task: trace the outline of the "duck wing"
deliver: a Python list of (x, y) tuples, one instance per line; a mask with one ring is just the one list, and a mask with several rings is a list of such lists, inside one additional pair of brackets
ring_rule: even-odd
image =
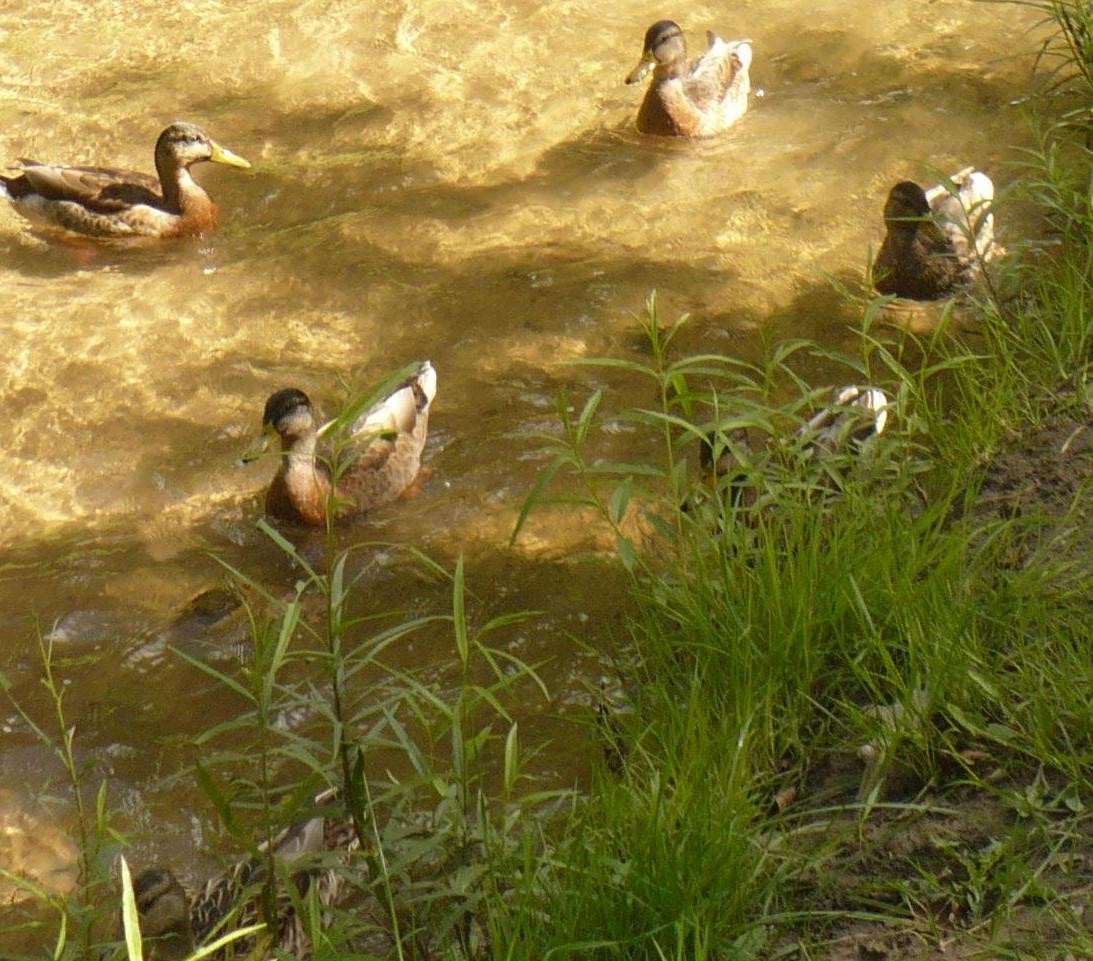
[(96, 211), (106, 213), (125, 209), (136, 204), (162, 205), (163, 200), (158, 179), (143, 173), (108, 168), (44, 164), (31, 160), (21, 159), (22, 177), (15, 179), (25, 181), (25, 189), (20, 194), (34, 193), (48, 200), (72, 202)]
[(889, 228), (874, 264), (875, 287), (879, 293), (921, 300), (932, 300), (945, 295), (965, 280), (965, 263), (960, 258), (950, 237), (932, 219), (924, 219), (910, 235)]
[(420, 415), (426, 412), (436, 392), (437, 382), (436, 372), (429, 361), (424, 361), (416, 372), (394, 388), (388, 395), (365, 412), (353, 425), (352, 433), (364, 435), (366, 439), (377, 434), (412, 433)]
[(742, 93), (739, 89), (743, 85), (742, 95), (746, 97), (750, 85), (748, 81), (748, 69), (751, 59), (751, 47), (747, 41), (724, 41), (711, 32), (707, 32), (708, 48), (695, 62), (689, 76), (683, 80), (684, 90), (690, 100), (701, 110), (708, 110), (721, 104), (730, 94), (736, 98)]
[(991, 206), (994, 196), (993, 183), (987, 175), (968, 166), (952, 176), (950, 182), (937, 185), (926, 191), (926, 196), (937, 224), (950, 241), (957, 257), (962, 262), (990, 259), (994, 252), (993, 217)]
[(383, 400), (374, 406), (357, 420), (353, 427), (352, 448), (360, 451), (338, 479), (338, 491), (351, 497), (360, 511), (397, 498), (417, 475), (426, 438), (429, 407), (435, 395), (437, 379), (435, 370), (427, 360), (419, 368), (417, 372), (399, 385)]

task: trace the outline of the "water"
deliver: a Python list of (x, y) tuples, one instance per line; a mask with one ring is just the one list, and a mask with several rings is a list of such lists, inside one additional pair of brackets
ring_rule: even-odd
[[(580, 677), (602, 668), (564, 632), (608, 648), (625, 636), (617, 605), (622, 585), (567, 557), (586, 543), (583, 522), (548, 513), (514, 549), (506, 543), (520, 502), (543, 465), (526, 435), (549, 426), (560, 385), (611, 385), (613, 404), (645, 399), (636, 386), (564, 362), (602, 354), (636, 356), (634, 319), (655, 287), (665, 316), (694, 315), (686, 347), (756, 357), (765, 341), (792, 334), (852, 348), (849, 314), (819, 272), (854, 283), (883, 234), (880, 212), (890, 183), (976, 163), (1005, 185), (1012, 144), (1025, 136), (1018, 100), (1032, 82), (1032, 17), (1020, 7), (968, 2), (778, 2), (668, 11), (624, 0), (605, 21), (600, 3), (278, 2), (273, 1), (0, 3), (0, 155), (150, 170), (154, 138), (173, 119), (190, 119), (255, 165), (249, 172), (203, 165), (196, 174), (222, 207), (217, 235), (133, 252), (43, 244), (5, 206), (0, 213), (0, 400), (8, 427), (0, 458), (0, 610), (4, 611), (1, 668), (39, 721), (48, 717), (38, 682), (35, 630), (52, 637), (81, 749), (105, 760), (113, 802), (125, 808), (145, 851), (196, 860), (206, 856), (211, 812), (199, 792), (164, 780), (185, 762), (184, 740), (234, 707), (166, 649), (171, 642), (215, 660), (218, 627), (193, 619), (189, 599), (225, 583), (214, 555), (287, 592), (295, 572), (254, 527), (272, 464), (238, 465), (270, 391), (295, 384), (329, 405), (344, 378), (363, 384), (414, 359), (431, 358), (441, 378), (426, 458), (434, 470), (420, 497), (384, 509), (355, 528), (359, 537), (415, 544), (448, 565), (465, 553), (479, 616), (532, 607), (546, 615), (510, 639), (529, 660), (543, 659), (560, 703), (528, 708), (539, 735), (566, 737), (580, 708)], [(674, 14), (698, 51), (705, 28), (754, 42), (752, 109), (729, 135), (704, 144), (644, 140), (632, 128), (643, 91), (624, 85), (649, 22)], [(5, 704), (0, 707), (0, 786), (9, 840), (0, 839), (0, 865), (64, 879), (72, 817), (61, 796), (57, 763)], [(446, 588), (425, 582), (394, 556), (376, 561), (366, 580), (381, 606), (442, 611)], [(582, 767), (546, 754), (544, 777), (568, 783)], [(450, 645), (409, 647), (408, 662), (447, 662)], [(36, 861), (11, 837), (36, 840)]]

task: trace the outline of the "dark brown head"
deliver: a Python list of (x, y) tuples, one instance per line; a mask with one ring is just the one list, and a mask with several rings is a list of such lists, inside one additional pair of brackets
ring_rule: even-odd
[(295, 388), (285, 388), (274, 393), (267, 400), (263, 415), (263, 427), (274, 430), (283, 440), (301, 436), (316, 429), (315, 414), (309, 398), (303, 391)]
[(902, 181), (893, 186), (887, 199), (884, 210), (884, 218), (889, 225), (896, 226), (908, 225), (912, 230), (916, 222), (930, 216), (930, 207), (924, 191), (918, 184), (908, 181)]
[(249, 162), (216, 143), (205, 132), (195, 125), (187, 122), (176, 122), (167, 127), (160, 135), (157, 141), (155, 151), (156, 166), (162, 177), (165, 171), (187, 169), (196, 162), (209, 161), (244, 168), (250, 167)]
[(709, 476), (712, 472), (715, 479), (737, 473), (749, 454), (750, 450), (747, 428), (738, 427), (719, 437), (716, 431), (706, 435), (702, 440), (699, 451), (699, 463), (704, 476)]
[(672, 20), (661, 20), (649, 27), (645, 35), (642, 57), (638, 64), (625, 80), (629, 84), (635, 83), (643, 79), (650, 69), (656, 66), (669, 66), (686, 62), (686, 50), (685, 41), (681, 28)]
[(307, 395), (297, 388), (285, 388), (274, 393), (267, 399), (263, 414), (262, 431), (242, 455), (242, 461), (246, 463), (256, 460), (270, 450), (275, 435), (279, 437), (282, 451), (290, 450), (302, 439), (313, 441), (318, 429), (316, 414)]
[(133, 882), (135, 899), (140, 921), (142, 939), (147, 942), (155, 938), (154, 957), (159, 961), (186, 957), (192, 949), (192, 938), (189, 901), (183, 888), (168, 868), (152, 867), (141, 872)]

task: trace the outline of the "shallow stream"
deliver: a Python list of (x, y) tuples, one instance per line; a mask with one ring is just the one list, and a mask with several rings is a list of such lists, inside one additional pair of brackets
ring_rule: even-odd
[[(976, 163), (1005, 188), (1014, 147), (1028, 137), (1020, 101), (1032, 83), (1034, 18), (1020, 6), (959, 1), (769, 0), (671, 10), (629, 0), (610, 6), (583, 0), (487, 2), (480, 0), (246, 0), (5, 2), (0, 3), (0, 160), (20, 157), (151, 170), (154, 138), (173, 119), (192, 120), (254, 165), (250, 172), (203, 164), (195, 174), (222, 206), (222, 229), (206, 238), (129, 251), (44, 244), (5, 204), (0, 211), (0, 404), (7, 426), (0, 450), (0, 665), (17, 697), (44, 721), (36, 632), (52, 636), (80, 749), (109, 761), (111, 801), (126, 810), (144, 851), (188, 861), (187, 873), (209, 858), (212, 812), (197, 788), (167, 782), (186, 758), (184, 739), (221, 719), (232, 703), (166, 649), (176, 642), (205, 657), (200, 622), (171, 631), (190, 599), (225, 582), (215, 555), (276, 590), (290, 591), (295, 571), (255, 527), (272, 462), (238, 465), (270, 391), (291, 384), (332, 405), (344, 380), (361, 385), (420, 357), (433, 360), (440, 382), (426, 458), (432, 472), (418, 497), (388, 506), (355, 527), (356, 538), (414, 544), (449, 567), (462, 552), (482, 613), (528, 608), (546, 612), (517, 637), (521, 655), (543, 667), (559, 701), (530, 708), (532, 732), (563, 739), (599, 661), (568, 635), (606, 649), (624, 636), (617, 598), (623, 583), (568, 557), (584, 544), (583, 522), (555, 512), (513, 548), (507, 542), (519, 505), (544, 463), (527, 435), (552, 426), (559, 387), (610, 386), (612, 406), (645, 399), (636, 386), (564, 362), (598, 354), (642, 358), (634, 320), (655, 287), (663, 316), (694, 315), (684, 347), (756, 358), (770, 341), (793, 335), (852, 349), (852, 316), (822, 274), (855, 284), (884, 233), (880, 210), (892, 182)], [(751, 110), (729, 134), (708, 143), (663, 142), (640, 137), (632, 127), (643, 90), (623, 85), (649, 22), (675, 16), (699, 52), (706, 28), (754, 43)], [(4, 701), (0, 703), (0, 865), (63, 887), (72, 826), (57, 763)], [(376, 551), (366, 580), (380, 609), (443, 612), (447, 593), (394, 554)], [(583, 763), (547, 750), (543, 778), (571, 784)], [(449, 664), (451, 647), (418, 642), (404, 653), (408, 665)]]

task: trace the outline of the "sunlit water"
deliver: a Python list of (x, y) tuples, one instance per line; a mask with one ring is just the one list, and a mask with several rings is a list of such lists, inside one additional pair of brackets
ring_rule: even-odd
[[(975, 163), (1006, 185), (1012, 145), (1026, 136), (1019, 101), (1032, 83), (1030, 15), (1015, 6), (965, 2), (759, 2), (672, 10), (624, 0), (605, 17), (603, 3), (359, 2), (56, 2), (0, 6), (0, 155), (150, 169), (154, 137), (173, 119), (193, 120), (255, 165), (249, 173), (204, 165), (196, 173), (221, 205), (224, 223), (216, 236), (131, 252), (45, 245), (4, 205), (0, 213), (0, 398), (7, 430), (0, 454), (0, 609), (4, 611), (1, 668), (39, 721), (47, 717), (38, 684), (36, 630), (52, 638), (70, 684), (66, 704), (81, 749), (106, 761), (112, 802), (126, 809), (145, 851), (199, 861), (209, 849), (210, 808), (194, 788), (164, 782), (188, 757), (181, 742), (236, 706), (166, 649), (172, 643), (214, 659), (218, 633), (170, 628), (191, 597), (225, 581), (211, 553), (286, 592), (295, 572), (254, 526), (273, 463), (237, 464), (272, 389), (295, 384), (330, 404), (342, 378), (362, 384), (415, 359), (430, 357), (441, 378), (426, 458), (434, 471), (418, 497), (388, 507), (356, 526), (358, 537), (414, 544), (448, 565), (465, 553), (478, 616), (529, 607), (547, 613), (508, 641), (543, 668), (559, 700), (530, 708), (533, 730), (566, 737), (584, 677), (602, 669), (566, 632), (606, 648), (624, 637), (615, 585), (566, 557), (582, 545), (583, 526), (555, 513), (514, 548), (507, 543), (518, 505), (544, 464), (526, 435), (551, 426), (559, 386), (610, 385), (610, 404), (646, 400), (636, 386), (564, 362), (604, 354), (639, 357), (634, 320), (654, 287), (665, 316), (694, 315), (686, 347), (756, 357), (765, 341), (792, 334), (850, 348), (852, 317), (820, 272), (855, 284), (882, 235), (881, 206), (891, 182)], [(649, 23), (667, 14), (680, 20), (697, 52), (706, 28), (754, 42), (752, 108), (734, 131), (711, 143), (658, 142), (632, 130), (643, 90), (623, 85)], [(41, 864), (0, 836), (0, 866), (31, 867), (44, 877), (67, 862), (68, 806), (37, 799), (61, 794), (57, 763), (6, 705), (0, 703), (0, 784), (9, 836), (40, 838)], [(443, 611), (446, 587), (425, 580), (394, 555), (378, 554), (366, 579), (378, 608)], [(448, 664), (452, 645), (443, 638), (406, 647), (406, 663)], [(568, 784), (581, 768), (546, 753), (544, 775)]]

